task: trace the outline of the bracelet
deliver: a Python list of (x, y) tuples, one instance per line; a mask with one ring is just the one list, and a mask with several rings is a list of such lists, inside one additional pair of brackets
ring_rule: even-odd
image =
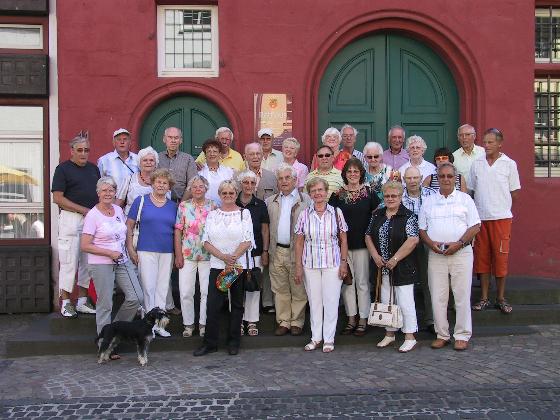
[(461, 239), (457, 240), (461, 243), (461, 248), (464, 248), (466, 245), (465, 241), (464, 241)]
[(268, 252), (266, 253), (270, 252), (266, 249), (266, 251), (264, 248), (262, 252)]
[(394, 259), (397, 263), (398, 261), (398, 259), (396, 257), (392, 257), (392, 259)]
[(347, 262), (347, 259), (345, 258), (341, 258), (342, 263), (343, 262)]

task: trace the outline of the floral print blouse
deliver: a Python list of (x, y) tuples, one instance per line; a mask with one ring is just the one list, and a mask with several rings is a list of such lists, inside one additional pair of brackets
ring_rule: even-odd
[(208, 214), (218, 206), (211, 200), (206, 200), (202, 206), (197, 206), (190, 200), (181, 202), (178, 209), (175, 228), (182, 231), (182, 251), (185, 260), (194, 261), (210, 261), (210, 254), (204, 249), (202, 239)]

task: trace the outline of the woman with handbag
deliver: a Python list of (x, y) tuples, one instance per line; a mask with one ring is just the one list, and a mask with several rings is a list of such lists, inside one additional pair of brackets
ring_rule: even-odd
[(348, 243), (348, 267), (352, 275), (342, 286), (342, 292), (345, 309), (349, 321), (340, 334), (346, 335), (353, 334), (357, 336), (362, 336), (366, 334), (367, 323), (371, 302), (369, 283), (369, 255), (365, 242), (365, 235), (372, 213), (378, 206), (380, 201), (374, 190), (368, 185), (364, 185), (366, 169), (358, 158), (351, 158), (345, 164), (341, 174), (345, 185), (337, 191), (331, 195), (328, 203), (336, 208), (340, 208), (348, 225), (347, 239)]
[(301, 212), (296, 223), (294, 231), (296, 235), (295, 250), (296, 266), (295, 283), (299, 284), (304, 280), (310, 308), (310, 317), (312, 337), (310, 342), (304, 348), (305, 352), (315, 350), (323, 342), (323, 352), (328, 353), (334, 351), (334, 339), (338, 315), (338, 307), (342, 279), (348, 274), (347, 257), (348, 252), (346, 234), (348, 230), (342, 211), (327, 204), (328, 184), (326, 180), (315, 176), (306, 185), (307, 191), (313, 201), (311, 205)]
[(235, 182), (231, 180), (224, 180), (219, 186), (218, 190), (221, 200), (220, 207), (210, 212), (207, 218), (202, 240), (204, 248), (210, 253), (210, 271), (207, 308), (206, 330), (202, 346), (194, 352), (194, 356), (201, 356), (217, 351), (219, 335), (219, 320), (221, 308), (229, 296), (229, 315), (227, 345), (229, 355), (238, 355), (241, 334), (240, 329), (243, 313), (243, 274), (231, 276), (235, 279), (224, 292), (219, 280), (225, 275), (238, 272), (238, 268), (245, 270), (252, 268), (252, 259), (246, 258), (246, 252), (254, 248), (253, 225), (249, 210), (239, 208), (235, 203), (238, 194), (238, 190)]
[[(165, 309), (170, 277), (174, 258), (174, 229), (177, 212), (177, 206), (174, 201), (167, 198), (168, 194), (174, 183), (171, 173), (166, 169), (158, 169), (152, 172), (150, 182), (154, 190), (149, 194), (140, 196), (135, 199), (128, 214), (127, 224), (128, 246), (129, 258), (138, 266), (144, 297), (146, 312), (156, 307)], [(171, 334), (159, 325), (153, 330), (160, 336), (167, 337)], [(137, 248), (134, 248), (133, 239), (134, 230), (138, 219), (139, 221)]]
[(183, 337), (192, 337), (194, 330), (194, 320), (195, 314), (194, 301), (196, 278), (198, 272), (200, 295), (199, 323), (198, 330), (202, 338), (205, 334), (207, 297), (210, 268), (210, 254), (203, 248), (202, 239), (208, 213), (216, 208), (215, 203), (205, 197), (208, 187), (208, 181), (200, 175), (196, 175), (188, 183), (186, 189), (192, 198), (181, 202), (178, 209), (175, 227), (175, 264), (179, 271), (179, 287), (182, 315), (184, 328)]
[[(385, 207), (375, 211), (371, 219), (365, 238), (366, 245), (376, 265), (381, 272), (381, 302), (385, 304), (393, 301), (392, 295), (396, 296), (396, 304), (401, 308), (403, 324), (401, 329), (405, 336), (405, 342), (399, 347), (399, 352), (410, 352), (417, 344), (414, 334), (418, 330), (414, 297), (414, 284), (418, 277), (418, 269), (416, 265), (416, 258), (412, 254), (419, 240), (418, 222), (416, 216), (402, 204), (403, 185), (396, 181), (389, 181), (382, 186)], [(397, 328), (387, 327), (385, 337), (376, 346), (381, 348), (386, 347), (395, 342), (395, 333)]]
[(260, 304), (260, 296), (259, 273), (262, 273), (262, 267), (268, 265), (269, 231), (269, 217), (266, 205), (264, 201), (257, 198), (255, 195), (257, 184), (257, 175), (253, 172), (248, 170), (239, 174), (237, 178), (241, 191), (238, 196), (236, 201), (236, 205), (243, 209), (248, 209), (251, 215), (255, 245), (250, 254), (247, 252), (245, 257), (253, 260), (253, 265), (252, 276), (245, 277), (245, 302), (244, 307), (243, 322), (241, 326), (241, 334), (244, 335), (246, 331), (249, 336), (257, 336), (259, 332), (257, 324), (259, 320)]

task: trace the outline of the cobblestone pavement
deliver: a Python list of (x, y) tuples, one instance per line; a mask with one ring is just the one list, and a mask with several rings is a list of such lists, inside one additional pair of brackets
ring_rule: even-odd
[(537, 326), (533, 335), (473, 338), (471, 348), (465, 352), (455, 352), (449, 347), (437, 351), (429, 348), (429, 342), (423, 340), (419, 348), (408, 354), (400, 354), (394, 349), (377, 349), (367, 345), (339, 346), (333, 354), (306, 353), (300, 348), (242, 350), (237, 357), (227, 356), (225, 349), (198, 359), (186, 352), (152, 352), (147, 368), (140, 368), (133, 354), (124, 354), (122, 360), (98, 366), (94, 355), (34, 357), (18, 359), (0, 359), (0, 418), (186, 418), (287, 418), (308, 417), (317, 418), (368, 417), (440, 419), (474, 418), (505, 419), (560, 418), (560, 326)]

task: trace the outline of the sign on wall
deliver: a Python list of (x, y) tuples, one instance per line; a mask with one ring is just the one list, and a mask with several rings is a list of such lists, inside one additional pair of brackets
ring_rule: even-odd
[(258, 131), (262, 128), (268, 128), (272, 129), (274, 136), (273, 148), (280, 150), (282, 142), (285, 138), (292, 137), (292, 94), (280, 94), (260, 93), (254, 95), (254, 113), (255, 117), (254, 124), (254, 135), (256, 139)]

